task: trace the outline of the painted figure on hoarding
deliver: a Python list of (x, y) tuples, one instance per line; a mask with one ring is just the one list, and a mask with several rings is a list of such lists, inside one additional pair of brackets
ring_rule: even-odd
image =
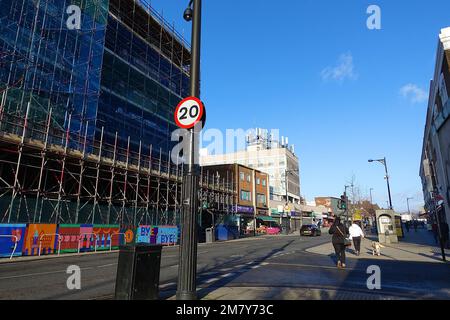
[(117, 249), (119, 245), (120, 237), (120, 225), (94, 225), (93, 229), (93, 233), (98, 237), (96, 237), (97, 243), (97, 250), (109, 250), (111, 245), (113, 249)]
[(93, 233), (93, 225), (85, 224), (81, 225), (80, 226), (80, 236), (79, 240), (80, 252), (84, 252), (94, 250), (95, 242), (95, 236)]
[(57, 238), (56, 234), (57, 224), (29, 224), (26, 232), (25, 241), (23, 249), (23, 255), (28, 256), (35, 255), (39, 255), (39, 248), (41, 245), (41, 255), (51, 254), (56, 252), (56, 248)]
[[(16, 240), (17, 244), (14, 256), (22, 256), (22, 248), (24, 243), (26, 230), (26, 224), (0, 224), (0, 257), (10, 257), (15, 245)], [(10, 237), (6, 237), (10, 235)]]

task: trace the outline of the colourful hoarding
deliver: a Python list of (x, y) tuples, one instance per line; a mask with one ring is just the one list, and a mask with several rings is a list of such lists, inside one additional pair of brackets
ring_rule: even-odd
[(25, 238), (26, 228), (26, 224), (0, 224), (0, 257), (10, 257), (13, 250), (14, 250), (15, 243), (17, 240), (17, 244), (14, 256), (22, 256), (22, 250)]
[(178, 240), (178, 227), (174, 226), (160, 226), (162, 227), (158, 227), (157, 240), (157, 244), (176, 244)]
[(178, 240), (178, 227), (174, 226), (150, 226), (146, 225), (144, 226), (139, 226), (137, 230), (136, 239), (136, 243), (162, 244), (176, 244)]
[(94, 225), (93, 232), (96, 236), (97, 242), (97, 250), (109, 250), (112, 242), (112, 249), (117, 249), (119, 245), (120, 237), (120, 225)]
[(95, 236), (93, 232), (93, 225), (89, 224), (82, 224), (81, 226), (80, 224), (80, 229), (79, 248), (80, 252), (93, 251), (95, 246)]
[(133, 243), (135, 239), (135, 235), (134, 228), (133, 226), (122, 226), (120, 232), (121, 233), (119, 238), (120, 240), (119, 245), (129, 244)]
[(158, 228), (153, 226), (146, 225), (142, 225), (137, 228), (136, 237), (136, 243), (143, 243), (156, 244), (157, 238)]
[(56, 253), (56, 248), (57, 238), (56, 234), (57, 226), (56, 224), (29, 224), (26, 231), (25, 242), (23, 248), (23, 256), (39, 255), (39, 247), (41, 244), (41, 255)]
[(75, 224), (61, 224), (58, 228), (58, 233), (61, 237), (61, 253), (73, 253), (78, 251), (78, 247), (80, 236), (80, 226), (79, 224), (73, 225)]

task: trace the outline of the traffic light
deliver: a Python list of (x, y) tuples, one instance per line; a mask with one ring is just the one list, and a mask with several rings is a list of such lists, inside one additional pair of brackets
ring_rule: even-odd
[(340, 201), (339, 199), (338, 208), (342, 210), (347, 210), (347, 203), (346, 196), (344, 195), (342, 195)]

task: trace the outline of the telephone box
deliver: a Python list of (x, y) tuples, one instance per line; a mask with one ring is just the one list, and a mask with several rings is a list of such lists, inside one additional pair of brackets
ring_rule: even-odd
[(388, 244), (391, 243), (398, 243), (398, 239), (396, 227), (395, 212), (392, 210), (376, 210), (376, 218), (379, 242)]

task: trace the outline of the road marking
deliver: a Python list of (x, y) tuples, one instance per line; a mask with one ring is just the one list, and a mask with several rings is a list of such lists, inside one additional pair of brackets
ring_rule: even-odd
[(223, 278), (228, 277), (234, 275), (236, 275), (236, 273), (226, 273), (228, 274), (221, 275), (220, 278)]
[(98, 266), (97, 267), (97, 268), (101, 268), (113, 266), (115, 266), (119, 263), (111, 263), (113, 264), (109, 264)]
[(226, 272), (232, 270), (233, 270), (233, 268), (222, 268), (224, 269), (220, 269), (218, 270), (222, 272)]
[[(14, 279), (16, 278), (29, 277), (36, 276), (53, 274), (60, 273), (66, 273), (67, 271), (68, 270), (64, 270), (62, 271), (58, 271), (46, 272), (38, 273), (28, 274), (13, 276), (5, 277), (1, 277), (0, 280)], [(80, 269), (81, 271), (86, 270), (95, 269), (92, 267), (88, 267), (86, 268), (82, 268)]]
[(210, 279), (209, 279), (206, 281), (204, 282), (207, 284), (220, 280), (220, 278), (212, 278)]
[(176, 285), (177, 284), (173, 282), (171, 283), (164, 284), (159, 286), (160, 289), (162, 289), (172, 286)]

